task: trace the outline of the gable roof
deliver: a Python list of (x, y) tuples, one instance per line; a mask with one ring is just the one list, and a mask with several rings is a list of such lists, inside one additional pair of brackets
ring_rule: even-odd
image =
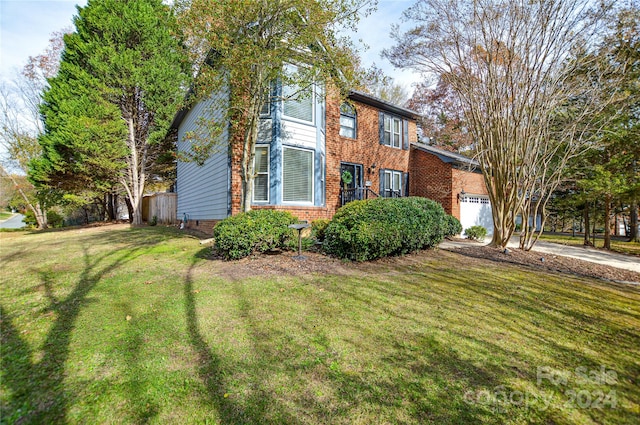
[(404, 117), (415, 120), (419, 117), (418, 113), (412, 110), (393, 104), (374, 96), (363, 92), (352, 90), (348, 96), (349, 99), (395, 114)]
[(436, 156), (442, 161), (446, 163), (452, 163), (456, 165), (461, 165), (469, 167), (473, 169), (479, 169), (479, 162), (473, 159), (460, 154), (448, 151), (418, 142), (419, 143), (412, 143), (412, 146), (419, 150), (432, 154)]

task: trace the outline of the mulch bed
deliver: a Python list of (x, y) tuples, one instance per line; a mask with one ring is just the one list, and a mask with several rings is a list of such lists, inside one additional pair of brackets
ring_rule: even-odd
[(472, 246), (454, 249), (449, 250), (466, 256), (500, 262), (520, 265), (548, 271), (564, 273), (612, 281), (640, 283), (640, 273), (605, 265), (590, 262), (562, 256), (530, 251), (524, 251), (517, 249), (509, 249), (507, 254), (501, 249), (484, 246)]
[[(235, 261), (225, 261), (211, 249), (204, 257), (214, 260), (212, 265), (217, 273), (232, 280), (263, 276), (311, 276), (315, 274), (351, 275), (363, 271), (370, 272), (378, 267), (399, 266), (420, 263), (423, 258), (437, 256), (437, 250), (426, 250), (399, 257), (385, 258), (370, 262), (360, 263), (347, 262), (315, 252), (304, 252), (305, 260), (297, 260), (295, 252), (280, 252), (269, 254), (255, 255)], [(571, 258), (537, 252), (527, 252), (517, 249), (510, 249), (506, 255), (503, 250), (485, 246), (471, 246), (467, 247), (447, 249), (446, 251), (481, 260), (518, 265), (535, 269), (619, 282), (631, 282), (640, 283), (640, 273)]]

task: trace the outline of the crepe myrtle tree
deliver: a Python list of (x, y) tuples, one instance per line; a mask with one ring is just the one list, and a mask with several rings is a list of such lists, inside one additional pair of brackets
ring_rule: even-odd
[[(331, 84), (344, 94), (356, 79), (356, 60), (349, 40), (340, 36), (338, 30), (342, 27), (351, 27), (376, 3), (364, 0), (222, 0), (213, 2), (206, 0), (177, 0), (176, 5), (181, 11), (179, 20), (187, 36), (197, 75), (193, 100), (200, 100), (210, 96), (214, 100), (211, 108), (217, 111), (207, 116), (222, 117), (217, 120), (200, 117), (197, 129), (186, 135), (191, 147), (181, 159), (191, 159), (201, 163), (217, 149), (230, 149), (234, 147), (241, 152), (240, 164), (242, 185), (241, 209), (247, 212), (251, 207), (253, 181), (256, 175), (254, 161), (261, 109), (269, 102), (281, 100), (296, 100), (308, 94), (313, 84)], [(275, 98), (273, 88), (275, 83), (291, 88), (281, 97)], [(229, 146), (220, 135), (228, 127), (230, 131)]]
[[(505, 247), (514, 231), (516, 215), (521, 214), (526, 224), (530, 214), (540, 213), (544, 216), (544, 207), (560, 181), (567, 161), (587, 148), (602, 125), (599, 114), (612, 101), (602, 92), (607, 74), (607, 63), (599, 61), (593, 53), (601, 39), (610, 4), (588, 0), (420, 0), (404, 13), (404, 19), (413, 26), (404, 32), (397, 27), (392, 31), (395, 45), (384, 53), (396, 66), (414, 69), (426, 75), (434, 76), (451, 88), (463, 111), (465, 124), (473, 139), (492, 205), (494, 232), (491, 245)], [(521, 248), (529, 250), (536, 240), (532, 233), (523, 233), (520, 242)]]

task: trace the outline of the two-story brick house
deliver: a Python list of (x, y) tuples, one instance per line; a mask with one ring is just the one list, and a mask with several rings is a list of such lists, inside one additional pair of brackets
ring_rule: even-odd
[[(408, 196), (408, 173), (410, 145), (417, 141), (416, 113), (362, 93), (352, 91), (347, 102), (341, 103), (338, 97), (331, 93), (325, 94), (320, 86), (311, 86), (309, 95), (293, 100), (273, 102), (265, 107), (262, 114), (255, 158), (256, 177), (254, 183), (252, 209), (268, 208), (289, 210), (301, 220), (313, 220), (319, 218), (331, 218), (344, 201), (370, 196)], [(228, 216), (240, 212), (241, 198), (240, 148), (219, 149), (201, 166), (191, 163), (177, 162), (178, 219), (188, 220), (189, 227), (209, 231), (216, 222)], [(215, 99), (207, 99), (178, 114), (172, 125), (178, 136), (178, 150), (190, 149), (184, 135), (197, 128), (200, 117), (216, 114)], [(341, 178), (344, 171), (349, 171), (353, 178), (346, 191)], [(220, 138), (228, 140), (230, 136), (226, 128)], [(286, 98), (281, 91), (274, 98)], [(286, 86), (275, 89), (287, 92)]]
[[(252, 209), (266, 208), (288, 210), (300, 219), (310, 221), (320, 218), (331, 218), (344, 203), (356, 199), (379, 196), (391, 197), (415, 195), (429, 196), (422, 185), (429, 183), (421, 177), (433, 170), (432, 165), (420, 159), (421, 145), (417, 141), (416, 113), (364, 93), (352, 91), (345, 102), (331, 92), (325, 93), (321, 86), (311, 86), (307, 95), (293, 100), (273, 101), (263, 109), (255, 158), (256, 176), (254, 180)], [(231, 149), (221, 149), (215, 153), (201, 166), (191, 163), (178, 162), (177, 169), (178, 218), (186, 221), (187, 226), (209, 232), (217, 221), (239, 212), (241, 207), (241, 151), (232, 145)], [(172, 126), (178, 131), (178, 150), (189, 149), (189, 142), (185, 140), (185, 135), (196, 128), (200, 117), (215, 114), (215, 99), (208, 99), (178, 114)], [(441, 197), (440, 201), (448, 212), (460, 218), (460, 209), (456, 210)], [(287, 87), (278, 87), (274, 99), (286, 99)], [(346, 171), (352, 178), (348, 184), (341, 179)], [(223, 141), (231, 137), (226, 129), (221, 136)], [(445, 173), (440, 177), (450, 180), (454, 175)], [(419, 179), (413, 182), (413, 173)], [(417, 154), (419, 159), (411, 160)]]

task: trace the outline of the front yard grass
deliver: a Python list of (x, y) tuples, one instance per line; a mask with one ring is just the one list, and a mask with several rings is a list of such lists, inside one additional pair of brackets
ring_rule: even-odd
[(640, 288), (551, 273), (475, 259), (444, 251), (431, 251), (396, 260), (354, 265), (348, 273), (320, 276), (272, 276), (230, 280), (220, 273), (196, 239), (162, 227), (136, 228), (116, 227), (35, 233), (0, 233), (2, 341), (1, 423), (162, 423), (259, 424), (583, 424), (598, 423), (635, 424), (640, 413)]

